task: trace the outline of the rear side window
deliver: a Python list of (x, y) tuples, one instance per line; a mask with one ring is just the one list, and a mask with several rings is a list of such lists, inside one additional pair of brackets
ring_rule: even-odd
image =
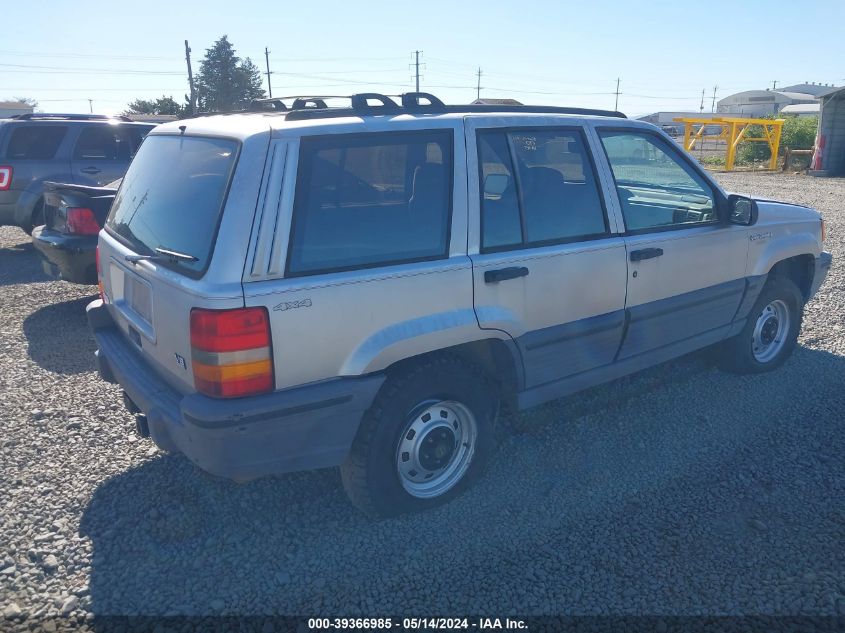
[(442, 258), (448, 255), (452, 184), (452, 133), (447, 130), (397, 133), (349, 135), (302, 139), (288, 261), (288, 272), (291, 276)]
[(67, 131), (67, 127), (58, 125), (38, 125), (36, 126), (15, 126), (11, 134), (6, 153), (7, 159), (30, 160), (48, 160), (53, 158)]
[(491, 130), (479, 132), (478, 141), (481, 170), (482, 249), (488, 251), (520, 246), (536, 246), (595, 238), (605, 235), (608, 231), (605, 213), (593, 165), (582, 132), (570, 129), (533, 129), (518, 130)]
[(74, 159), (82, 160), (128, 161), (132, 153), (132, 149), (128, 132), (123, 127), (108, 125), (98, 125), (84, 128), (76, 142), (74, 150)]
[(153, 135), (146, 139), (134, 159), (121, 184), (106, 225), (107, 229), (140, 254), (155, 254), (155, 249), (160, 248), (198, 258), (194, 261), (181, 260), (173, 265), (174, 269), (194, 277), (201, 276), (210, 259), (222, 209), (237, 156), (238, 143), (227, 139), (181, 136)]

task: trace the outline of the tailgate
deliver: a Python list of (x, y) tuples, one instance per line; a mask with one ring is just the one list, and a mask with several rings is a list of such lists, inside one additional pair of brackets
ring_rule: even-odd
[[(194, 391), (191, 357), (190, 313), (193, 308), (228, 309), (243, 306), (242, 278), (243, 263), (226, 272), (232, 282), (206, 274), (211, 261), (238, 154), (239, 143), (232, 140), (194, 136), (150, 135), (141, 146), (122, 182), (99, 240), (100, 271), (103, 290), (111, 315), (123, 333), (163, 379), (182, 392)], [(252, 207), (242, 221), (251, 226), (255, 202), (253, 193)], [(221, 249), (221, 257), (229, 257), (231, 249)]]
[(195, 284), (187, 283), (181, 275), (165, 267), (149, 261), (141, 261), (133, 265), (125, 259), (134, 256), (134, 252), (106, 232), (102, 232), (99, 241), (100, 263), (104, 294), (111, 315), (120, 330), (163, 379), (176, 389), (184, 393), (195, 391), (191, 364), (190, 315), (192, 308), (230, 309), (243, 306), (243, 296), (240, 286), (232, 286), (230, 296), (207, 297), (201, 294)]

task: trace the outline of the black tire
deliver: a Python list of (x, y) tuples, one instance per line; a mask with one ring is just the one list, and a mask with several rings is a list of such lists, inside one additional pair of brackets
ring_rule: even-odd
[[(796, 345), (803, 315), (803, 297), (797, 285), (789, 278), (776, 276), (769, 279), (762, 290), (757, 300), (749, 313), (746, 325), (738, 335), (723, 342), (718, 349), (717, 360), (720, 368), (731, 373), (748, 374), (767, 372), (780, 367), (792, 353)], [(789, 324), (784, 334), (784, 342), (775, 355), (762, 362), (755, 355), (753, 346), (754, 334), (759, 318), (766, 307), (777, 301), (783, 302), (788, 310)]]
[[(450, 501), (480, 476), (495, 444), (494, 429), (498, 406), (498, 396), (496, 386), (479, 367), (457, 356), (441, 355), (429, 357), (389, 376), (372, 405), (364, 416), (347, 461), (340, 468), (344, 488), (352, 503), (370, 517), (377, 518), (424, 510)], [(397, 462), (400, 441), (406, 434), (420, 407), (442, 401), (458, 402), (472, 413), (477, 431), (474, 450), (462, 477), (447, 490), (435, 497), (423, 498), (410, 494), (402, 483)]]
[(44, 224), (45, 222), (45, 217), (43, 200), (39, 200), (39, 201), (34, 208), (30, 218), (29, 222), (21, 227), (27, 234), (31, 235), (34, 229), (35, 228)]

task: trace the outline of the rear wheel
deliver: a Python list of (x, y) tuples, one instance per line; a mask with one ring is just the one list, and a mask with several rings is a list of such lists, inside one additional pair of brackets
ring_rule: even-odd
[(373, 406), (365, 415), (348, 459), (341, 469), (343, 485), (353, 504), (370, 516), (387, 516), (429, 508), (447, 501), (457, 495), (479, 476), (494, 444), (493, 430), (497, 407), (496, 387), (477, 367), (459, 357), (445, 356), (426, 360), (388, 377)]
[(801, 324), (803, 308), (803, 298), (800, 291), (794, 282), (784, 277), (773, 277), (766, 283), (748, 317), (746, 325), (739, 334), (721, 345), (719, 351), (719, 363), (722, 368), (735, 373), (759, 373), (772, 370), (782, 365), (795, 348)]
[(34, 229), (35, 228), (44, 224), (45, 222), (45, 216), (43, 200), (40, 200), (35, 206), (28, 222), (21, 227), (26, 233), (31, 235)]

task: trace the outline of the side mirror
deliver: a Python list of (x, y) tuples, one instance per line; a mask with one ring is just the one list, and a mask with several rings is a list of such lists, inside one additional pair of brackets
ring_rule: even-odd
[(498, 197), (502, 195), (507, 188), (510, 182), (510, 177), (506, 174), (488, 174), (484, 180), (484, 195), (489, 196)]
[(758, 209), (756, 201), (747, 197), (735, 194), (731, 194), (728, 198), (729, 220), (731, 224), (746, 226), (751, 226), (755, 224), (758, 218)]

